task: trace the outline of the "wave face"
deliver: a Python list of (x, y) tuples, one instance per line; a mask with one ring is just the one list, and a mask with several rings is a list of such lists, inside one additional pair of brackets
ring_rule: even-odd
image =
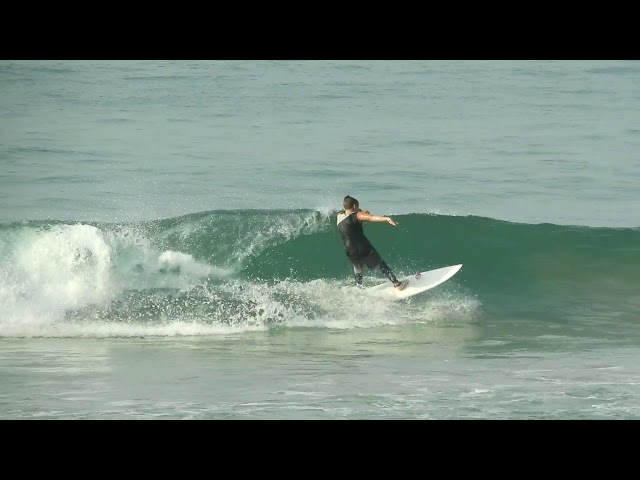
[[(455, 277), (428, 294), (415, 297), (399, 305), (361, 297), (352, 284), (351, 271), (335, 227), (335, 213), (304, 210), (228, 210), (204, 212), (150, 222), (110, 224), (87, 222), (33, 221), (0, 224), (0, 336), (94, 336), (203, 335), (287, 327), (353, 328), (409, 322), (531, 316), (564, 322), (591, 316), (607, 320), (635, 319), (640, 306), (638, 259), (640, 255), (640, 230), (636, 228), (604, 228), (512, 223), (483, 217), (412, 214), (393, 216), (401, 225), (395, 229), (386, 224), (367, 224), (364, 231), (398, 276), (460, 263), (464, 266)], [(367, 286), (386, 281), (378, 271), (366, 272)]]

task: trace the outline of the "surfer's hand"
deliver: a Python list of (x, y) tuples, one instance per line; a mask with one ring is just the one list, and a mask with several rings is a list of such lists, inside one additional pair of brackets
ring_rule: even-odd
[(399, 225), (398, 224), (397, 222), (392, 219), (388, 217), (387, 216), (387, 221), (390, 225), (395, 226)]

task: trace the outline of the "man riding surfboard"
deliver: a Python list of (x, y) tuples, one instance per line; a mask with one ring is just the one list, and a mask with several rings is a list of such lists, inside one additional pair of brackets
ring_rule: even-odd
[(337, 225), (348, 259), (352, 262), (356, 285), (362, 285), (363, 277), (362, 269), (365, 265), (371, 269), (378, 268), (384, 273), (398, 290), (404, 289), (408, 282), (400, 282), (364, 234), (363, 229), (363, 222), (386, 222), (393, 226), (397, 226), (397, 222), (386, 216), (371, 215), (368, 210), (361, 210), (356, 199), (348, 195), (343, 199), (343, 209), (337, 214)]

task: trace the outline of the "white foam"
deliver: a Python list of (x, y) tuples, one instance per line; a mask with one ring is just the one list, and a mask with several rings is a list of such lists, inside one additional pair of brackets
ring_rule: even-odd
[(227, 277), (233, 273), (232, 269), (221, 268), (196, 262), (192, 255), (169, 250), (160, 254), (157, 260), (161, 270), (166, 268), (179, 274), (183, 272), (200, 277), (214, 276), (221, 278)]
[(167, 287), (181, 289), (190, 289), (205, 277), (223, 278), (232, 274), (233, 270), (220, 268), (195, 261), (191, 255), (170, 250), (159, 252), (153, 249), (145, 235), (134, 228), (123, 228), (105, 233), (91, 225), (75, 224), (49, 226), (39, 229), (24, 228), (11, 242), (12, 249), (8, 249), (0, 268), (0, 336), (10, 333), (30, 335), (45, 326), (64, 322), (68, 312), (85, 308), (105, 309), (127, 289), (150, 289)]
[(216, 335), (232, 335), (254, 331), (263, 331), (266, 327), (254, 325), (235, 325), (215, 324), (193, 321), (174, 321), (159, 325), (139, 324), (133, 324), (110, 322), (57, 323), (53, 324), (18, 324), (4, 325), (0, 336), (14, 337), (80, 338), (145, 337), (211, 336)]
[(113, 290), (110, 284), (111, 258), (111, 248), (105, 242), (99, 230), (92, 226), (79, 224), (75, 225), (56, 226), (35, 236), (31, 241), (18, 248), (16, 267), (28, 285), (39, 290), (39, 298), (47, 303), (72, 308), (85, 304), (100, 303), (108, 299)]

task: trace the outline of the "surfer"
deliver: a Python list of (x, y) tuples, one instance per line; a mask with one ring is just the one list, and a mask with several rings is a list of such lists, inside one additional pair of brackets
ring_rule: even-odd
[(337, 226), (347, 255), (353, 266), (356, 284), (362, 286), (364, 264), (371, 269), (378, 268), (384, 273), (398, 290), (404, 289), (408, 283), (398, 281), (388, 265), (382, 258), (364, 234), (363, 229), (363, 222), (386, 222), (393, 226), (399, 225), (394, 220), (386, 216), (371, 215), (368, 210), (361, 210), (356, 199), (348, 195), (343, 200), (344, 209), (337, 213)]

